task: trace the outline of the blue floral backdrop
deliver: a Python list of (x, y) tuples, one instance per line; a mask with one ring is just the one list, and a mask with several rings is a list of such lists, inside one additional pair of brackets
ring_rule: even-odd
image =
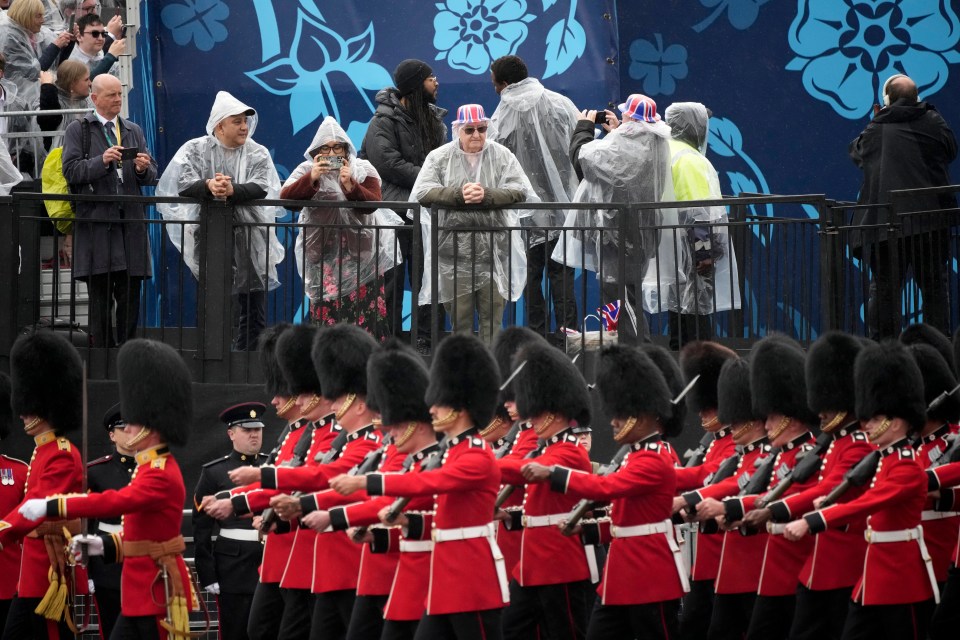
[[(282, 177), (302, 159), (302, 154), (321, 118), (334, 115), (358, 145), (374, 109), (375, 91), (391, 84), (390, 73), (399, 61), (412, 56), (429, 61), (440, 81), (439, 103), (448, 108), (479, 101), (490, 113), (498, 102), (488, 77), (490, 60), (510, 52), (521, 56), (549, 88), (567, 94), (583, 109), (607, 105), (634, 91), (656, 98), (662, 112), (671, 101), (700, 100), (714, 111), (708, 154), (720, 172), (724, 193), (763, 192), (786, 194), (819, 193), (841, 200), (855, 200), (861, 175), (847, 158), (847, 144), (865, 125), (886, 76), (906, 72), (918, 81), (922, 97), (936, 104), (950, 123), (960, 121), (956, 111), (960, 32), (959, 0), (671, 0), (617, 3), (613, 0), (414, 0), (336, 2), (321, 0), (171, 0), (144, 4), (139, 84), (154, 91), (136, 91), (133, 114), (143, 122), (162, 166), (186, 139), (201, 135), (216, 90), (225, 89), (257, 108), (262, 117), (255, 138), (272, 150)], [(149, 322), (177, 322), (179, 298), (151, 304)], [(764, 206), (756, 215), (812, 216), (812, 208), (774, 210)], [(798, 331), (815, 321), (783, 308)], [(158, 237), (168, 265), (178, 265), (176, 253)], [(296, 302), (301, 294), (289, 280), (281, 295)], [(769, 251), (775, 239), (757, 237), (755, 250)], [(174, 268), (166, 268), (170, 291), (179, 291)], [(813, 259), (809, 276), (818, 277)]]

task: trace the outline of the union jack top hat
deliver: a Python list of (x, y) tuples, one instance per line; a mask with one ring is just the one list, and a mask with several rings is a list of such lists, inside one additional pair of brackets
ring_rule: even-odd
[(653, 123), (660, 121), (660, 117), (657, 112), (657, 107), (654, 100), (641, 94), (630, 94), (624, 103), (617, 106), (624, 118), (631, 118), (635, 120)]
[(469, 124), (473, 124), (485, 122), (489, 120), (486, 116), (482, 105), (476, 104), (467, 104), (459, 107), (457, 111), (457, 119), (452, 123), (458, 125)]

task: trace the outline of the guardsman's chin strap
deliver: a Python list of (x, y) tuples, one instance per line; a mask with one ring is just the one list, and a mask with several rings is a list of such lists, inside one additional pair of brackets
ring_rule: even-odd
[(153, 432), (149, 427), (142, 426), (140, 431), (124, 445), (129, 449), (132, 449), (146, 438)]
[(630, 416), (625, 422), (622, 428), (614, 435), (614, 439), (616, 442), (620, 442), (631, 432), (638, 422), (638, 418), (635, 416)]

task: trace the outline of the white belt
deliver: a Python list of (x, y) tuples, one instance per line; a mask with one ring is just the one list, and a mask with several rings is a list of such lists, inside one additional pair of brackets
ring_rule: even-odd
[(240, 541), (257, 542), (259, 541), (259, 531), (252, 529), (242, 529), (233, 528), (229, 529), (221, 529), (217, 537), (222, 538), (236, 540)]
[(934, 571), (932, 559), (925, 544), (922, 525), (911, 529), (888, 531), (876, 531), (869, 528), (865, 531), (865, 538), (868, 544), (900, 542), (916, 540), (920, 549), (922, 558), (924, 562), (936, 603), (940, 603), (940, 594)]
[(779, 523), (767, 522), (766, 528), (768, 533), (772, 535), (783, 535), (786, 528), (786, 523)]
[(635, 537), (659, 534), (663, 534), (666, 538), (674, 559), (679, 576), (685, 593), (690, 591), (689, 580), (679, 545), (675, 539), (673, 522), (668, 519), (661, 522), (624, 527), (611, 526), (611, 535), (615, 538)]
[(960, 516), (960, 512), (956, 511), (939, 511), (927, 510), (922, 512), (921, 517), (922, 521), (939, 520)]
[(431, 552), (434, 547), (434, 542), (431, 540), (400, 540), (399, 545), (399, 550), (402, 552)]
[(522, 517), (522, 521), (524, 528), (533, 528), (558, 525), (569, 520), (569, 513), (565, 513), (561, 514), (556, 514), (537, 516), (529, 516), (525, 515)]
[(585, 545), (583, 546), (592, 584), (598, 583), (600, 578), (596, 554), (596, 545)]
[(111, 534), (116, 534), (122, 532), (122, 525), (118, 524), (113, 524), (102, 522), (98, 522), (98, 531)]
[(497, 576), (501, 591), (502, 600), (505, 604), (509, 602), (509, 593), (507, 575), (504, 556), (496, 542), (497, 523), (491, 522), (484, 525), (451, 529), (433, 529), (431, 536), (434, 542), (439, 543), (451, 541), (457, 541), (478, 538), (486, 538), (491, 550), (494, 561)]

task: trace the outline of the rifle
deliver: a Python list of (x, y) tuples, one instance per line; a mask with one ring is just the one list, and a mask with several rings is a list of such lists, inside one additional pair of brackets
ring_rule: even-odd
[(848, 490), (852, 487), (858, 487), (862, 486), (872, 479), (876, 471), (881, 455), (879, 450), (870, 453), (865, 456), (855, 465), (844, 474), (843, 479), (834, 489), (827, 494), (817, 510), (821, 510), (833, 504)]
[[(349, 471), (347, 475), (354, 476), (365, 475), (376, 470), (379, 466), (385, 454), (386, 449), (392, 441), (388, 435), (383, 439), (381, 447), (377, 449), (367, 453), (363, 460)], [(357, 528), (352, 538), (357, 542), (361, 542), (369, 527), (363, 526)]]
[[(439, 449), (434, 453), (422, 464), (421, 471), (430, 471), (440, 467), (443, 461), (443, 457), (446, 451), (449, 447), (449, 439), (445, 438), (441, 444)], [(400, 497), (393, 502), (385, 516), (386, 524), (393, 524), (412, 499), (408, 497)]]
[(755, 508), (760, 509), (764, 508), (769, 504), (779, 499), (793, 484), (805, 482), (816, 472), (820, 469), (822, 457), (834, 439), (830, 433), (822, 433), (817, 439), (813, 449), (807, 452), (798, 455), (796, 464), (784, 478), (780, 480), (776, 486), (756, 501)]
[(501, 459), (510, 452), (521, 430), (521, 422), (517, 421), (503, 438), (503, 443), (501, 447), (497, 448), (494, 452), (496, 459)]
[[(501, 507), (517, 488), (517, 485), (507, 484), (502, 487), (498, 493), (495, 503), (494, 514)], [(527, 453), (524, 457), (524, 459), (532, 459), (541, 455), (545, 447), (545, 444), (539, 444), (536, 448)]]
[[(586, 498), (581, 500), (573, 507), (567, 520), (562, 529), (563, 534), (567, 536), (572, 535), (574, 529), (587, 512), (591, 510), (595, 507), (595, 501)], [(604, 476), (612, 473), (617, 470), (625, 457), (631, 451), (632, 445), (628, 444), (621, 447), (617, 452), (611, 462), (601, 468), (597, 475)]]
[(689, 449), (683, 454), (687, 461), (684, 466), (688, 468), (698, 466), (702, 464), (707, 450), (715, 438), (713, 432), (707, 432), (700, 440), (696, 449), (692, 450)]
[(930, 468), (935, 468), (946, 464), (960, 462), (960, 435), (955, 434), (947, 437), (952, 441), (950, 445), (941, 455), (937, 462)]
[[(291, 458), (285, 461), (279, 466), (286, 467), (299, 467), (303, 465), (306, 457), (312, 444), (313, 437), (316, 427), (312, 421), (305, 429), (298, 440)], [(261, 534), (267, 534), (275, 522), (277, 518), (276, 512), (273, 508), (269, 507), (263, 511), (260, 528)], [(293, 497), (300, 496), (300, 492), (294, 492)], [(337, 438), (344, 434), (340, 433)]]

